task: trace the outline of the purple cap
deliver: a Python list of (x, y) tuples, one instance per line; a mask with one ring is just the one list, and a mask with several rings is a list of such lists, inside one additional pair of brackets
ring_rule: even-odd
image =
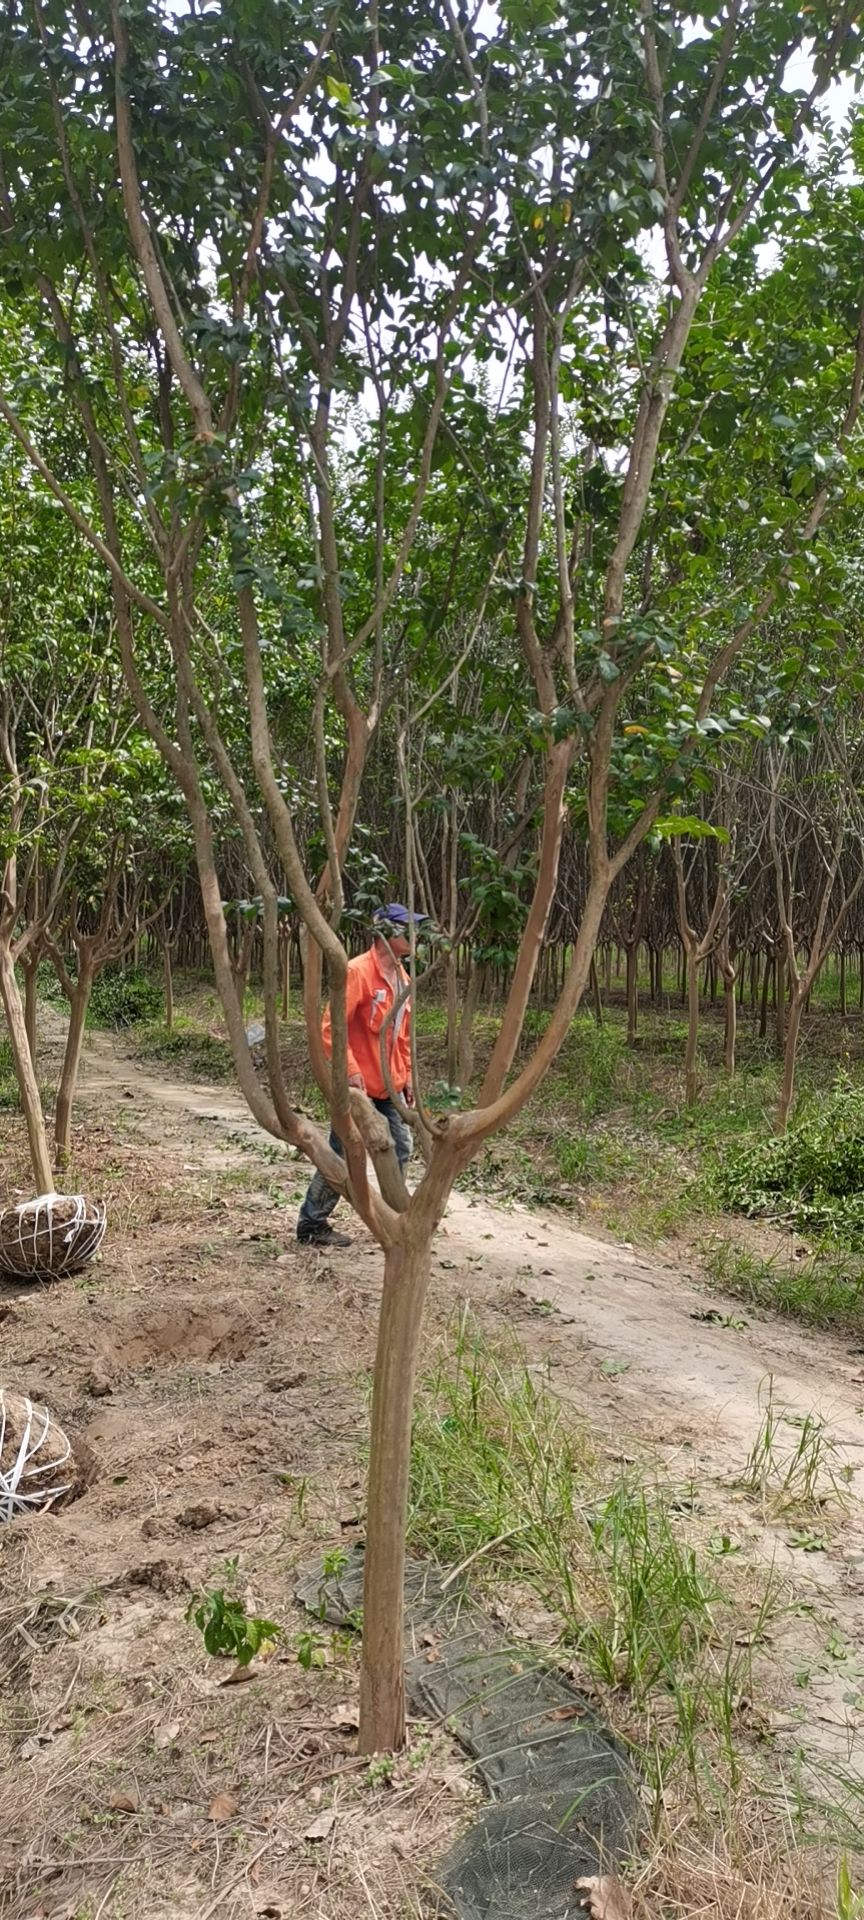
[(375, 911), (373, 918), (375, 924), (386, 922), (393, 926), (409, 927), (413, 919), (415, 925), (421, 924), (428, 916), (416, 912), (412, 915), (403, 903), (393, 902)]

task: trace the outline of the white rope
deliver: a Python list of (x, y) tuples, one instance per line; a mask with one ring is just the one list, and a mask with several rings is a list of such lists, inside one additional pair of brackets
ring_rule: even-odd
[[(47, 1510), (55, 1500), (71, 1491), (74, 1481), (72, 1476), (50, 1487), (30, 1484), (40, 1475), (56, 1476), (72, 1463), (72, 1450), (67, 1436), (52, 1420), (47, 1408), (35, 1405), (25, 1396), (9, 1394), (11, 1405), (7, 1405), (7, 1390), (0, 1388), (0, 1523), (30, 1512)], [(50, 1435), (60, 1450), (47, 1459), (37, 1462), (36, 1457), (49, 1440)], [(13, 1411), (17, 1413), (21, 1428), (17, 1450)]]
[(82, 1196), (66, 1196), (49, 1193), (0, 1212), (0, 1270), (21, 1277), (43, 1274), (58, 1276), (86, 1265), (98, 1250), (106, 1230), (106, 1210), (103, 1204), (89, 1201)]

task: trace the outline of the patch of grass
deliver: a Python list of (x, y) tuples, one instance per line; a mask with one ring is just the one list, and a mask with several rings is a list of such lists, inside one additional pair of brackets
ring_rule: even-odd
[(702, 1253), (707, 1272), (718, 1286), (750, 1303), (818, 1327), (839, 1326), (859, 1334), (864, 1328), (864, 1259), (828, 1246), (792, 1259), (779, 1253), (767, 1258), (724, 1240), (715, 1240)]
[(178, 1014), (170, 1031), (162, 1022), (152, 1022), (136, 1027), (130, 1037), (132, 1054), (137, 1058), (173, 1067), (185, 1075), (204, 1080), (230, 1081), (233, 1077), (233, 1063), (228, 1042), (212, 1034), (186, 1016)]
[(493, 1352), (466, 1318), (459, 1325), (455, 1345), (420, 1386), (413, 1439), (410, 1528), (412, 1542), (452, 1565), (471, 1561), (472, 1577), (529, 1583), (558, 1620), (561, 1637), (586, 1679), (604, 1690), (613, 1719), (636, 1744), (659, 1796), (682, 1769), (697, 1800), (721, 1798), (740, 1783), (747, 1741), (738, 1712), (739, 1701), (752, 1693), (752, 1657), (780, 1600), (770, 1575), (752, 1598), (724, 1580), (716, 1558), (703, 1557), (687, 1534), (680, 1514), (693, 1504), (692, 1495), (631, 1471), (606, 1473), (586, 1435), (529, 1367), (516, 1346)]
[(775, 1399), (773, 1379), (770, 1375), (759, 1400), (762, 1411), (759, 1428), (739, 1479), (739, 1486), (760, 1500), (764, 1512), (821, 1513), (832, 1499), (844, 1501), (853, 1470), (841, 1462), (838, 1450), (827, 1429), (825, 1421), (817, 1413), (794, 1414)]
[[(20, 1111), (20, 1097), (13, 1064), (11, 1045), (6, 1035), (0, 1035), (0, 1112), (16, 1113)], [(54, 1098), (54, 1089), (49, 1083), (41, 1083), (40, 1094), (44, 1112), (50, 1114)]]

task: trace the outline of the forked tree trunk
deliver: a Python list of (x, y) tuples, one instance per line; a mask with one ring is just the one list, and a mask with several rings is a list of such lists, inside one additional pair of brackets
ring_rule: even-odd
[(36, 1076), (27, 1037), (24, 1008), (15, 974), (14, 964), (8, 946), (4, 943), (0, 950), (0, 991), (9, 1035), (15, 1073), (27, 1130), (32, 1169), (37, 1193), (43, 1194), (55, 1190), (47, 1135)]
[(95, 974), (87, 968), (80, 970), (70, 1002), (70, 1018), (55, 1108), (55, 1163), (58, 1171), (63, 1171), (68, 1165), (71, 1155), (71, 1127), (73, 1106), (79, 1071), (87, 1013)]
[(779, 1134), (785, 1133), (794, 1096), (798, 1043), (806, 990), (795, 989), (790, 999), (786, 1029), (782, 1080), (775, 1118), (775, 1131)]
[(631, 943), (626, 947), (626, 991), (627, 1013), (627, 1044), (631, 1049), (635, 1046), (637, 1035), (638, 1009), (638, 943)]
[(432, 1230), (421, 1244), (409, 1247), (399, 1244), (386, 1249), (373, 1390), (364, 1569), (363, 1628), (359, 1723), (361, 1753), (376, 1753), (402, 1748), (405, 1736), (404, 1627), (404, 1573), (414, 1378), (430, 1269)]

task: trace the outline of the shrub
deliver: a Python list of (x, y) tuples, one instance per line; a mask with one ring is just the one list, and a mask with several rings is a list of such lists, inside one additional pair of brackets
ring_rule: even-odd
[(163, 1010), (163, 996), (160, 984), (144, 972), (110, 967), (98, 976), (94, 983), (88, 1016), (95, 1025), (122, 1028), (157, 1019)]

